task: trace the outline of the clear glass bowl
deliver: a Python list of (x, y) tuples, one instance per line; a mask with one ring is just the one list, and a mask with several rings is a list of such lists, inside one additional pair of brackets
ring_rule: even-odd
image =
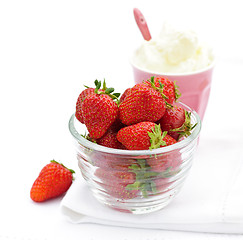
[(197, 113), (185, 105), (180, 103), (187, 111), (191, 112), (191, 120), (192, 124), (197, 123), (190, 136), (181, 140), (175, 144), (157, 149), (151, 150), (124, 150), (108, 148), (89, 141), (80, 135), (87, 133), (86, 127), (76, 119), (74, 113), (71, 117), (69, 123), (69, 130), (74, 138), (77, 152), (78, 165), (82, 174), (94, 196), (99, 202), (116, 210), (136, 214), (140, 214), (152, 212), (159, 210), (167, 206), (180, 190), (189, 172), (197, 145), (201, 126), (201, 122)]

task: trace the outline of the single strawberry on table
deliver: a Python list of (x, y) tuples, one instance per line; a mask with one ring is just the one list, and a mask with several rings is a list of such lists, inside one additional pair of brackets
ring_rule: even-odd
[(42, 202), (52, 198), (58, 197), (67, 191), (71, 185), (73, 180), (73, 175), (74, 171), (65, 167), (65, 166), (59, 163), (52, 159), (51, 163), (47, 164), (41, 171), (39, 175), (35, 181), (34, 182), (31, 189), (30, 194), (31, 199), (36, 202)]

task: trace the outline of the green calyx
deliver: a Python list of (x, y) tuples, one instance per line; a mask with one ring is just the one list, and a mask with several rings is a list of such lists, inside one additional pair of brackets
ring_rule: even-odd
[(150, 150), (160, 148), (162, 146), (166, 146), (166, 142), (162, 139), (166, 136), (167, 132), (165, 131), (162, 133), (160, 126), (160, 124), (158, 125), (156, 124), (154, 128), (150, 129), (152, 130), (152, 132), (148, 132), (149, 138), (150, 136), (150, 140), (151, 146), (149, 148)]
[(178, 101), (178, 100), (181, 96), (181, 94), (179, 90), (179, 86), (175, 83), (177, 82), (174, 82), (175, 96), (175, 100)]
[[(104, 78), (103, 85), (100, 80), (99, 82), (97, 79), (94, 81), (95, 87), (95, 93), (100, 94), (105, 94), (109, 96), (118, 104), (119, 104), (119, 99), (120, 93), (112, 93), (114, 92), (114, 88), (107, 88), (106, 83)], [(84, 87), (89, 88), (91, 88), (85, 85), (84, 86)], [(102, 84), (102, 89), (101, 87)]]
[(80, 134), (82, 137), (94, 143), (96, 143), (96, 141), (90, 137), (90, 135), (85, 132), (84, 134)]
[(71, 169), (68, 168), (61, 163), (58, 162), (53, 159), (54, 160), (49, 161), (52, 163), (60, 164), (61, 166), (69, 170), (72, 174), (76, 172), (75, 171)]
[(166, 101), (168, 98), (163, 92), (164, 84), (161, 83), (161, 81), (159, 81), (159, 85), (161, 86), (157, 87), (155, 84), (154, 77), (153, 75), (151, 78), (147, 80), (151, 85), (152, 88), (159, 92), (160, 92), (160, 93), (165, 101), (167, 109), (168, 108), (173, 108), (173, 105), (169, 103)]
[(96, 87), (95, 89), (95, 93), (100, 94), (105, 94), (109, 96), (118, 104), (119, 104), (119, 99), (120, 93), (112, 93), (114, 92), (114, 88), (108, 88), (106, 85), (105, 79), (104, 79), (102, 87), (102, 90), (101, 87), (101, 81), (95, 80), (95, 82), (94, 82)]
[(165, 94), (164, 96), (163, 90), (164, 86), (159, 80), (159, 85), (161, 86), (157, 87), (155, 84), (154, 77), (153, 75), (151, 78), (147, 80), (151, 85), (152, 88), (161, 93), (161, 94), (164, 99), (168, 99), (168, 98)]
[(175, 132), (177, 132), (179, 135), (179, 139), (184, 136), (185, 137), (187, 137), (191, 135), (191, 131), (196, 127), (197, 123), (193, 125), (191, 123), (191, 112), (189, 112), (185, 110), (185, 121), (181, 127), (170, 130), (170, 131)]
[(139, 164), (131, 164), (133, 165), (129, 166), (130, 172), (132, 172), (136, 174), (136, 180), (133, 184), (129, 184), (126, 186), (126, 190), (132, 191), (133, 190), (140, 190), (144, 198), (147, 198), (150, 191), (151, 192), (156, 192), (156, 188), (154, 189), (152, 189), (152, 185), (154, 184), (153, 179), (153, 178), (158, 176), (159, 174), (160, 173), (152, 172), (151, 173), (150, 168), (147, 164), (145, 159), (137, 159), (137, 163)]
[(137, 159), (137, 164), (132, 164), (129, 168), (129, 172), (132, 172), (136, 174), (136, 180), (134, 183), (126, 185), (126, 190), (130, 191), (135, 190), (140, 190), (144, 198), (148, 198), (150, 194), (157, 194), (158, 192), (155, 182), (156, 179), (164, 178), (168, 178), (176, 174), (178, 172), (173, 171), (169, 166), (165, 171), (161, 172), (157, 172), (151, 171), (151, 168), (147, 163), (145, 159)]

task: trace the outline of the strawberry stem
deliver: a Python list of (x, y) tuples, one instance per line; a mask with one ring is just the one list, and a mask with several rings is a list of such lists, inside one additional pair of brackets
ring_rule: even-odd
[(149, 138), (150, 136), (150, 140), (151, 146), (149, 148), (150, 150), (160, 148), (162, 146), (166, 146), (166, 142), (162, 139), (166, 136), (167, 132), (165, 131), (162, 133), (160, 126), (160, 124), (158, 125), (156, 124), (154, 128), (150, 129), (152, 130), (152, 132), (148, 132)]
[(179, 86), (176, 84), (176, 80), (174, 83), (175, 95), (175, 101), (179, 101), (178, 100), (181, 96), (181, 94), (179, 90)]
[(193, 125), (191, 123), (191, 112), (189, 112), (185, 110), (185, 121), (181, 127), (170, 130), (170, 131), (175, 132), (177, 132), (179, 135), (179, 139), (184, 136), (187, 137), (191, 135), (191, 131), (196, 127), (197, 123)]
[(151, 168), (147, 163), (146, 159), (137, 159), (137, 164), (133, 164), (128, 167), (129, 168), (129, 172), (132, 172), (136, 174), (136, 180), (134, 183), (126, 185), (126, 190), (132, 191), (133, 190), (137, 190), (141, 191), (142, 196), (145, 198), (149, 197), (149, 195), (152, 191), (153, 194), (157, 194), (158, 192), (155, 182), (156, 179), (167, 178), (168, 178), (176, 174), (179, 171), (172, 171), (172, 167), (168, 167), (165, 171), (159, 172), (157, 172), (151, 171)]
[(161, 86), (157, 87), (156, 87), (154, 79), (154, 76), (151, 77), (151, 78), (146, 81), (149, 82), (152, 88), (159, 92), (162, 96), (165, 101), (167, 109), (168, 108), (173, 108), (173, 105), (169, 103), (166, 101), (168, 98), (163, 92), (164, 84), (163, 85), (159, 79), (159, 85)]
[(102, 85), (102, 89), (100, 89), (101, 85), (101, 81), (95, 80), (95, 87), (96, 85), (95, 92), (97, 94), (105, 94), (109, 96), (118, 104), (119, 104), (119, 99), (120, 93), (112, 93), (114, 92), (114, 88), (107, 88), (105, 78)]

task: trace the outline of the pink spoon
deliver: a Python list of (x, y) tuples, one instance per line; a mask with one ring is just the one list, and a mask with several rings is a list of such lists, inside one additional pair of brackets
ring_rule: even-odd
[(145, 19), (143, 15), (140, 11), (139, 9), (135, 8), (134, 7), (133, 13), (134, 11), (134, 16), (137, 24), (144, 39), (148, 41), (151, 39), (150, 31), (149, 30)]

